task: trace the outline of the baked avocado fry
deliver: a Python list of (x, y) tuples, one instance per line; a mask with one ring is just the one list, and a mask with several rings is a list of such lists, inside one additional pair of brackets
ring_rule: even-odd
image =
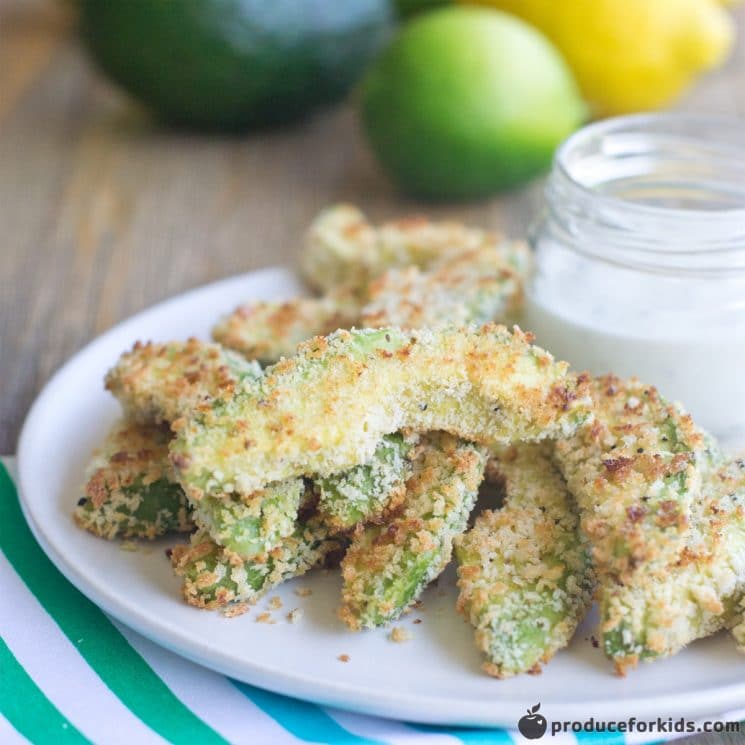
[[(640, 655), (635, 651), (640, 644), (629, 633), (623, 619), (631, 610), (622, 610), (615, 598), (620, 586), (641, 598), (653, 590), (662, 575), (682, 558), (690, 536), (694, 505), (700, 495), (705, 476), (717, 461), (718, 455), (710, 439), (676, 406), (665, 401), (656, 390), (635, 380), (622, 381), (611, 375), (594, 380), (595, 420), (572, 436), (556, 443), (555, 458), (580, 509), (581, 528), (590, 545), (599, 583), (598, 591), (604, 649), (621, 671), (634, 664)], [(655, 618), (645, 619), (644, 635), (652, 639), (665, 630), (655, 628)]]
[(530, 251), (525, 243), (505, 240), (501, 235), (451, 222), (433, 222), (418, 216), (389, 221), (376, 228), (371, 225), (363, 213), (352, 205), (338, 204), (323, 210), (316, 218), (308, 231), (305, 248), (301, 256), (301, 271), (308, 284), (320, 291), (329, 291), (341, 285), (364, 291), (367, 285), (387, 270), (412, 266), (427, 269), (434, 263), (461, 253), (487, 247), (524, 279), (532, 266)]
[(396, 509), (402, 502), (406, 489), (406, 481), (412, 471), (410, 457), (418, 439), (416, 435), (396, 433), (383, 438), (369, 461), (344, 472), (316, 480), (313, 487), (318, 497), (318, 511), (325, 523), (335, 531), (349, 530), (359, 523), (380, 521), (384, 515)]
[(687, 538), (692, 503), (700, 490), (703, 475), (711, 462), (713, 443), (679, 407), (666, 401), (657, 390), (634, 379), (623, 381), (613, 376), (604, 376), (592, 381), (595, 419), (569, 437), (556, 441), (555, 457), (581, 512), (581, 526), (591, 544), (593, 560), (598, 569), (600, 581), (629, 582), (653, 560), (661, 561), (678, 556)]
[(219, 546), (207, 535), (200, 531), (193, 536), (191, 544), (174, 547), (171, 553), (172, 565), (176, 574), (183, 578), (182, 596), (191, 605), (206, 609), (214, 609), (224, 607), (233, 602), (254, 600), (270, 589), (290, 578), (302, 575), (314, 567), (322, 563), (329, 554), (343, 547), (344, 537), (333, 537), (318, 518), (311, 518), (307, 521), (298, 521), (292, 535), (285, 538), (271, 551), (247, 560)]
[(493, 321), (504, 322), (517, 320), (523, 302), (523, 282), (517, 271), (509, 266), (497, 252), (490, 248), (480, 248), (457, 254), (439, 262), (426, 272), (415, 266), (389, 270), (372, 282), (368, 289), (368, 301), (361, 313), (361, 326), (371, 328), (393, 326), (405, 328), (433, 328), (444, 325), (479, 325)]
[[(704, 478), (704, 484), (693, 503), (689, 535), (678, 559), (645, 576), (645, 581), (616, 587), (606, 593), (603, 634), (604, 649), (615, 661), (620, 673), (638, 661), (673, 655), (690, 642), (737, 623), (742, 612), (740, 603), (745, 595), (745, 461), (738, 459), (714, 466)], [(739, 632), (736, 624), (733, 633), (737, 639)]]
[(233, 351), (224, 349), (218, 345), (193, 339), (183, 342), (174, 342), (163, 344), (137, 342), (131, 351), (122, 355), (118, 362), (106, 375), (105, 386), (120, 402), (128, 419), (145, 424), (172, 423), (194, 406), (217, 395), (229, 395), (245, 380), (255, 380), (261, 376), (261, 367), (255, 362), (247, 360)]
[(106, 539), (139, 537), (151, 539), (169, 532), (182, 532), (191, 530), (193, 526), (190, 508), (183, 490), (177, 481), (168, 457), (168, 443), (171, 435), (162, 428), (120, 421), (113, 427), (87, 469), (84, 494), (72, 514), (78, 526)]
[(459, 610), (474, 627), (477, 647), (485, 656), (484, 670), (495, 677), (504, 678), (527, 672), (536, 673), (560, 649), (567, 646), (591, 603), (594, 581), (589, 552), (580, 537), (579, 520), (566, 484), (552, 461), (550, 443), (520, 445), (500, 450), (488, 463), (488, 480), (501, 482), (505, 501), (501, 509), (483, 511), (468, 532), (457, 538), (455, 551), (458, 564)]
[(348, 470), (369, 460), (384, 435), (407, 428), (417, 431), (441, 430), (487, 445), (568, 435), (590, 414), (585, 378), (569, 373), (566, 363), (555, 362), (550, 354), (530, 344), (531, 338), (517, 329), (512, 333), (502, 326), (490, 325), (479, 328), (405, 331), (395, 328), (338, 332), (300, 345), (297, 356), (277, 362), (254, 386), (245, 386), (231, 397), (218, 398), (194, 410), (181, 421), (171, 448), (172, 461), (190, 498), (197, 500), (208, 494), (249, 494), (266, 484), (303, 475), (321, 477)]
[(477, 446), (444, 433), (433, 433), (422, 438), (420, 455), (414, 461), (412, 477), (407, 482), (405, 500), (402, 512), (383, 525), (359, 526), (342, 561), (343, 591), (339, 616), (350, 628), (375, 627), (397, 618), (444, 569), (451, 559), (454, 538), (466, 528), (468, 517), (475, 503), (485, 467), (485, 452)]
[(212, 333), (214, 339), (221, 344), (263, 364), (272, 364), (281, 358), (293, 355), (299, 343), (318, 335), (326, 335), (340, 328), (348, 328), (358, 323), (360, 311), (360, 301), (354, 292), (342, 290), (335, 290), (320, 298), (297, 298), (286, 301), (262, 301), (244, 304), (217, 323)]

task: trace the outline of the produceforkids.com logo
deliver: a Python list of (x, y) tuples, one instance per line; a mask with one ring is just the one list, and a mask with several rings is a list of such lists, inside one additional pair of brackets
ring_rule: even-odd
[(538, 713), (540, 709), (540, 703), (536, 704), (527, 710), (527, 714), (521, 717), (518, 722), (518, 730), (526, 739), (539, 739), (546, 733), (548, 724), (546, 719), (542, 715)]

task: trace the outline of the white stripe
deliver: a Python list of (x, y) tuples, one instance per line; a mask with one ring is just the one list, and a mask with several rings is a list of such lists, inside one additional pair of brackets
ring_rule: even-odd
[(343, 727), (358, 736), (381, 741), (394, 745), (462, 745), (462, 741), (456, 737), (446, 734), (434, 732), (424, 733), (397, 721), (390, 720), (348, 712), (333, 708), (325, 708), (326, 713)]
[(0, 597), (4, 598), (0, 606), (0, 634), (19, 662), (47, 697), (77, 729), (94, 742), (105, 742), (109, 745), (129, 745), (134, 742), (150, 745), (164, 745), (165, 741), (138, 719), (104, 684), (24, 584), (4, 555), (0, 551)]
[(121, 632), (177, 697), (199, 717), (234, 745), (294, 745), (301, 742), (237, 690), (226, 677), (195, 664), (156, 645), (118, 622), (114, 622)]
[(0, 715), (0, 742), (3, 745), (29, 745), (29, 741), (14, 728), (7, 719)]

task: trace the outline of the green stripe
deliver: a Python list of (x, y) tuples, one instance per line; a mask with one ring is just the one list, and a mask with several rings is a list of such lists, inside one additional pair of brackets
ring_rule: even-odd
[(15, 729), (30, 741), (39, 745), (47, 743), (60, 745), (89, 743), (90, 741), (79, 732), (46, 697), (19, 663), (3, 640), (0, 639), (0, 703), (0, 712), (12, 725)]
[(175, 745), (226, 743), (224, 739), (186, 707), (170, 690), (100, 610), (72, 586), (47, 558), (34, 539), (22, 515), (14, 485), (4, 466), (0, 463), (0, 547), (26, 585), (91, 667), (127, 708), (161, 736)]

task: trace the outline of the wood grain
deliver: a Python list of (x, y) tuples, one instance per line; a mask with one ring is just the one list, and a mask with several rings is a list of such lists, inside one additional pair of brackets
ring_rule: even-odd
[[(13, 452), (21, 421), (38, 389), (64, 360), (107, 327), (158, 300), (210, 280), (276, 263), (294, 264), (304, 229), (320, 207), (339, 199), (358, 203), (376, 219), (420, 210), (522, 235), (540, 199), (540, 184), (510, 195), (470, 205), (421, 205), (399, 196), (382, 175), (364, 146), (353, 112), (348, 107), (321, 114), (297, 126), (271, 133), (239, 137), (202, 137), (165, 131), (93, 73), (77, 43), (65, 5), (35, 0), (4, 0), (0, 5), (0, 345), (0, 452)], [(726, 68), (707, 78), (681, 104), (681, 108), (745, 117), (745, 44), (741, 44)], [(690, 740), (697, 743), (742, 742), (742, 738), (710, 736)], [(745, 8), (736, 11), (742, 27)]]

